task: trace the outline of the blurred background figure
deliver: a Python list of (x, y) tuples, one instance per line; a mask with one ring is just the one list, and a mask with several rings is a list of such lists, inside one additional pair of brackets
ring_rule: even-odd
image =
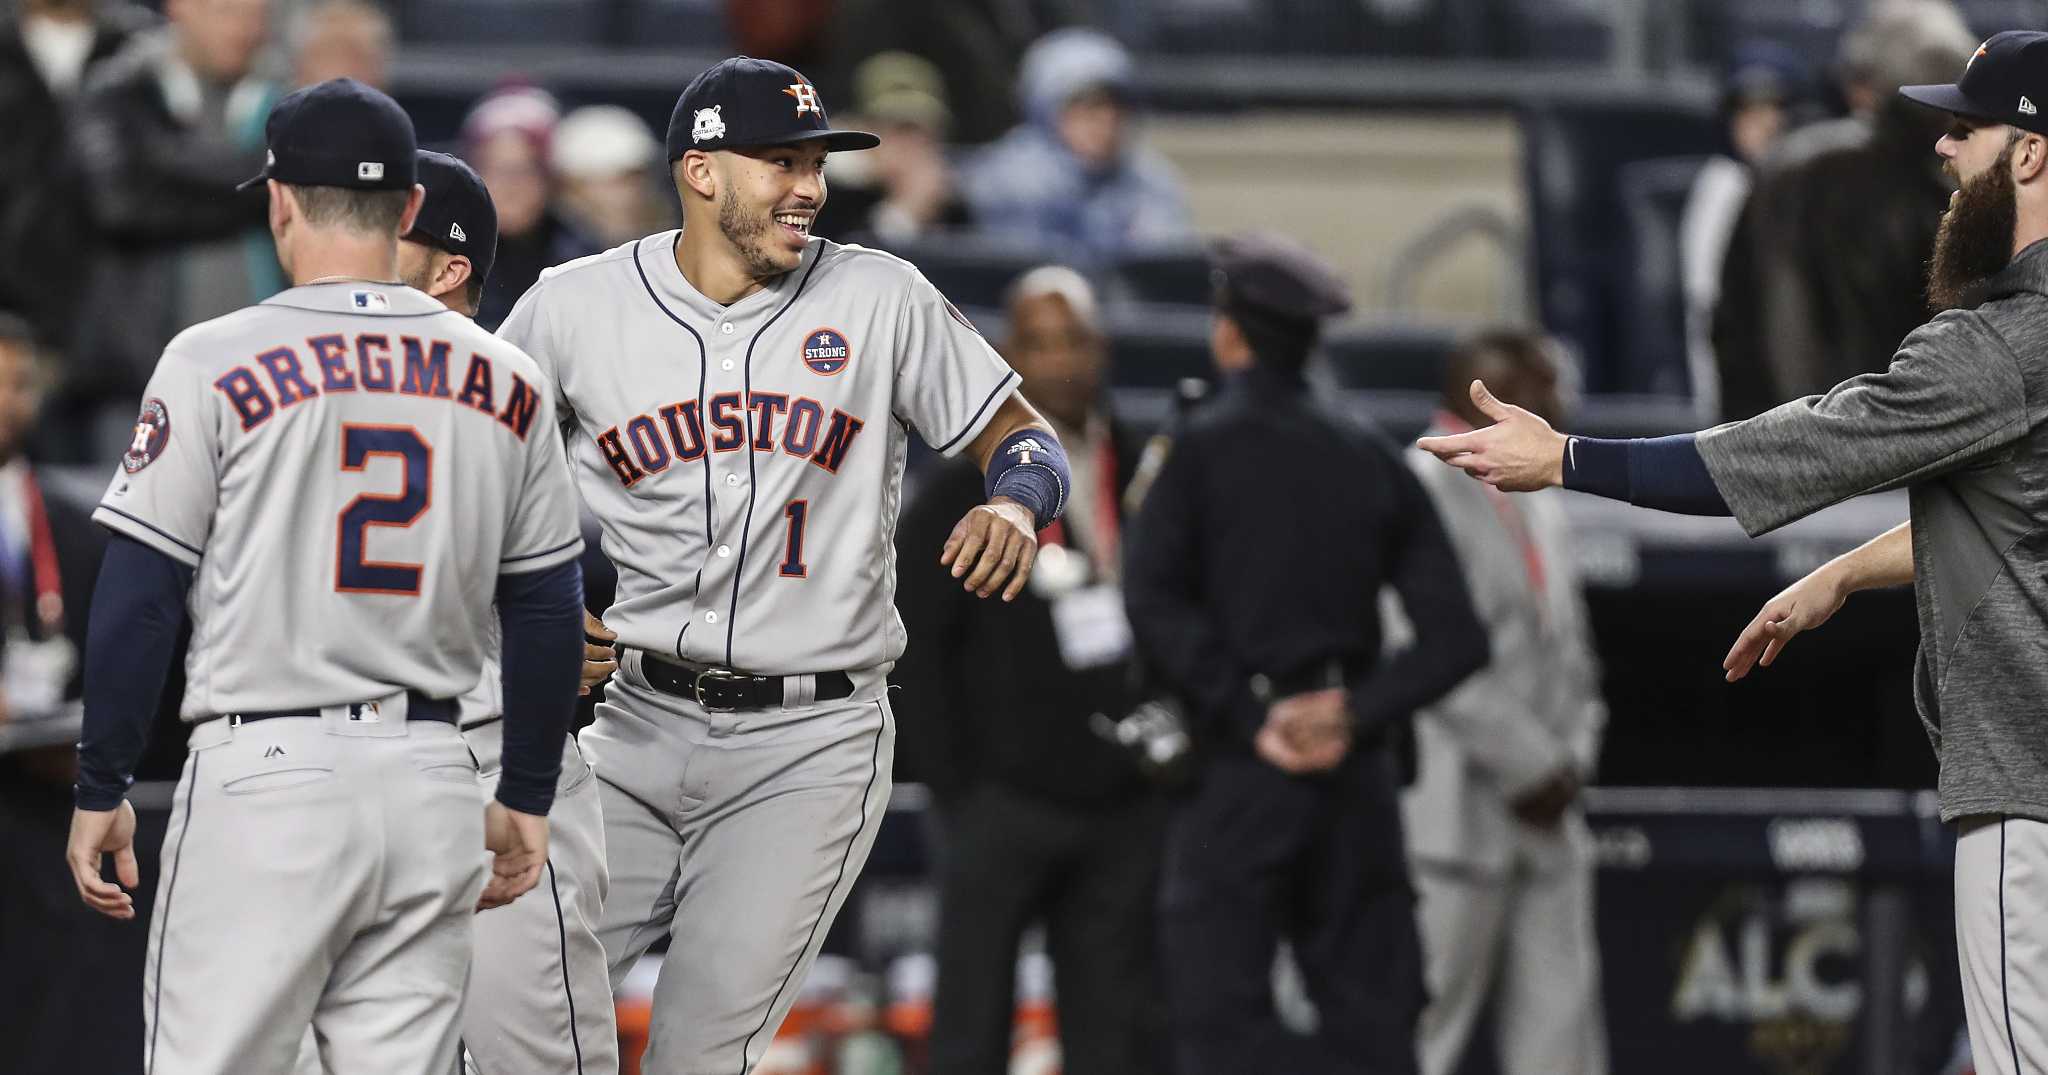
[(1131, 56), (1113, 39), (1090, 29), (1057, 30), (1034, 43), (1023, 59), (1017, 92), (1026, 120), (968, 162), (963, 173), (963, 188), (979, 226), (992, 234), (1071, 248), (1077, 256), (1099, 260), (1136, 247), (1186, 239), (1192, 227), (1180, 182), (1168, 162), (1143, 144), (1136, 129), (1137, 99)]
[(1728, 250), (1713, 332), (1724, 418), (1739, 420), (1793, 398), (1825, 390), (1854, 374), (1886, 368), (1900, 340), (1928, 319), (1924, 275), (1942, 209), (1952, 188), (1930, 148), (1942, 134), (1948, 117), (1897, 97), (1897, 86), (1954, 80), (1979, 43), (1947, 0), (1895, 0), (1875, 8), (1845, 42), (1845, 98), (1869, 104), (1863, 115), (1828, 125), (1819, 136), (1790, 135), (1782, 152), (1762, 170)]
[[(1410, 718), (1484, 663), (1487, 648), (1452, 551), (1426, 496), (1393, 447), (1312, 391), (1302, 372), (1327, 319), (1348, 311), (1351, 300), (1334, 270), (1297, 243), (1255, 234), (1216, 247), (1217, 307), (1210, 345), (1217, 370), (1230, 384), (1186, 424), (1145, 498), (1124, 557), (1127, 606), (1141, 661), (1186, 705), (1202, 759), (1199, 787), (1177, 804), (1165, 845), (1160, 934), (1177, 1075), (1414, 1073), (1416, 1022), (1425, 1001), (1423, 975), (1397, 797), (1400, 743)], [(1288, 941), (1318, 1016), (1313, 1036), (1293, 1034), (1276, 1013), (1271, 972), (1281, 941)], [(1415, 624), (1414, 643), (1382, 659), (1383, 625), (1375, 602), (1391, 585)]]
[(614, 105), (595, 105), (573, 110), (561, 120), (554, 133), (549, 160), (559, 189), (558, 206), (575, 227), (601, 248), (609, 248), (676, 225), (679, 221), (673, 187), (663, 166), (662, 150), (646, 123), (628, 109)]
[(1679, 233), (1687, 360), (1695, 402), (1708, 420), (1720, 414), (1717, 368), (1712, 343), (1712, 331), (1728, 245), (1751, 193), (1753, 173), (1774, 151), (1785, 132), (1794, 124), (1805, 93), (1805, 67), (1792, 50), (1769, 42), (1752, 42), (1737, 49), (1723, 88), (1719, 110), (1723, 145), (1700, 169), (1690, 188), (1679, 224)]
[(537, 88), (520, 86), (500, 90), (480, 99), (463, 122), (460, 155), (482, 176), (498, 210), (500, 233), (497, 260), (475, 320), (493, 331), (543, 270), (595, 251), (596, 245), (565, 220), (551, 203), (554, 193), (548, 167), (550, 144), (561, 116), (553, 96)]
[(872, 152), (836, 155), (828, 160), (829, 197), (813, 229), (828, 238), (882, 245), (918, 239), (933, 232), (962, 230), (972, 225), (972, 216), (958, 189), (944, 148), (952, 117), (938, 69), (928, 61), (905, 52), (886, 52), (866, 59), (855, 70), (852, 126), (878, 133), (882, 143)]
[(179, 330), (268, 297), (283, 287), (259, 192), (237, 192), (232, 188), (264, 165), (263, 123), (280, 87), (256, 66), (269, 27), (267, 0), (167, 0), (165, 32), (140, 35), (96, 70), (80, 97), (74, 131), (87, 201), (98, 239), (91, 279), (77, 315), (76, 360), (69, 365), (56, 429), (76, 436), (72, 458), (111, 459), (124, 451), (140, 392), (165, 343)]
[(0, 131), (5, 131), (6, 151), (0, 154), (0, 308), (15, 310), (29, 321), (40, 340), (61, 358), (70, 351), (74, 314), (89, 266), (90, 244), (81, 239), (91, 228), (68, 135), (74, 102), (89, 70), (124, 46), (132, 35), (153, 25), (155, 19), (143, 9), (113, 0), (21, 0), (11, 17), (0, 18)]
[[(1, 1068), (30, 1075), (91, 1071), (122, 1072), (139, 1069), (142, 1043), (141, 990), (106, 988), (109, 981), (140, 982), (146, 933), (102, 918), (78, 903), (73, 885), (52, 865), (61, 862), (68, 830), (82, 687), (79, 659), (104, 538), (83, 507), (50, 487), (22, 454), (38, 417), (46, 377), (28, 323), (12, 314), (0, 313), (0, 879), (0, 1016)], [(146, 854), (145, 868), (154, 873), (155, 854)]]
[(380, 89), (387, 89), (394, 48), (394, 29), (390, 18), (380, 6), (365, 0), (317, 0), (299, 9), (293, 18), (289, 35), (294, 64), (294, 86), (305, 86), (340, 77), (349, 77)]
[(1142, 441), (1110, 413), (1103, 390), (1109, 358), (1096, 297), (1080, 273), (1052, 265), (1025, 274), (1011, 291), (1003, 355), (1022, 377), (1022, 391), (1053, 424), (1075, 465), (1065, 516), (1041, 535), (1041, 552), (1028, 588), (1015, 603), (979, 602), (942, 572), (927, 570), (961, 513), (984, 498), (982, 476), (973, 462), (950, 464), (927, 479), (906, 510), (899, 532), (899, 609), (913, 644), (895, 670), (900, 763), (937, 796), (942, 837), (937, 993), (930, 1049), (930, 1075), (979, 1075), (1010, 1070), (1020, 942), (1030, 925), (1044, 923), (1053, 969), (1065, 1075), (1140, 1075), (1155, 1071), (1160, 1028), (1152, 914), (1166, 807), (1129, 752), (1091, 729), (1093, 715), (1121, 718), (1134, 706), (1129, 634), (1118, 584), (1124, 494), (1136, 469)]
[[(1416, 885), (1430, 1002), (1420, 1024), (1423, 1075), (1456, 1073), (1482, 1011), (1491, 1003), (1496, 1068), (1505, 1075), (1605, 1075), (1607, 1051), (1593, 910), (1593, 854), (1578, 791), (1594, 774), (1606, 712), (1564, 510), (1555, 495), (1512, 497), (1411, 450), (1406, 454), (1451, 538), (1490, 648), (1489, 664), (1418, 716), (1415, 726), (1419, 777), (1401, 801)], [(1440, 412), (1431, 430), (1452, 433), (1491, 424), (1470, 402), (1469, 384), (1479, 378), (1505, 399), (1557, 421), (1563, 416), (1558, 346), (1535, 332), (1499, 331), (1479, 335), (1458, 348), (1448, 363)]]

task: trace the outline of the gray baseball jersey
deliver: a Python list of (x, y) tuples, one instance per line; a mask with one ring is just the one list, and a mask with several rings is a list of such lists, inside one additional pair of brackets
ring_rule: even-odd
[[(151, 381), (135, 437), (94, 519), (195, 569), (188, 603), (193, 626), (182, 715), (190, 721), (222, 713), (342, 705), (407, 689), (453, 698), (477, 684), (484, 654), (484, 632), (497, 576), (551, 568), (578, 555), (582, 544), (550, 389), (529, 358), (429, 297), (404, 286), (350, 281), (292, 288), (260, 304), (189, 329), (170, 342)], [(280, 645), (305, 659), (279, 669)]]
[(906, 639), (894, 606), (894, 535), (909, 429), (944, 454), (954, 454), (983, 430), (1017, 377), (979, 334), (911, 264), (885, 253), (813, 238), (797, 268), (728, 307), (704, 297), (685, 279), (673, 256), (679, 230), (648, 237), (550, 270), (521, 299), (499, 333), (534, 357), (560, 393), (579, 487), (602, 526), (604, 549), (619, 570), (618, 598), (604, 618), (624, 646), (770, 676), (883, 666), (900, 656)]

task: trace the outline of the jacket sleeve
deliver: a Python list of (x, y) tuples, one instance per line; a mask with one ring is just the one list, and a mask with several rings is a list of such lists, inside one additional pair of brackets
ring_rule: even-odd
[(1749, 420), (1701, 432), (1696, 444), (1718, 489), (1744, 529), (1754, 537), (1840, 501), (1937, 477), (2022, 437), (2027, 433), (2026, 386), (2016, 358), (1979, 312), (1950, 311), (1909, 334), (1886, 371), (1850, 378), (1823, 395), (1792, 401)]
[(1395, 510), (1385, 537), (1389, 580), (1414, 626), (1414, 642), (1349, 685), (1352, 711), (1364, 733), (1407, 718), (1446, 693), (1488, 662), (1489, 648), (1484, 628), (1475, 613), (1458, 560), (1430, 502), (1418, 481), (1388, 450), (1374, 446), (1384, 462), (1378, 469), (1395, 493)]
[[(1526, 615), (1516, 604), (1532, 600), (1528, 589), (1510, 580), (1504, 562), (1520, 573), (1521, 558), (1489, 505), (1479, 501), (1484, 511), (1461, 512), (1461, 497), (1485, 497), (1484, 487), (1418, 451), (1409, 453), (1411, 469), (1425, 467), (1417, 475), (1438, 508), (1462, 567), (1477, 618), (1488, 636), (1491, 659), (1426, 711), (1426, 716), (1455, 740), (1466, 757), (1493, 776), (1495, 782), (1510, 799), (1537, 785), (1569, 761), (1569, 748), (1542, 723), (1535, 708), (1541, 695), (1529, 677), (1530, 661), (1542, 662), (1547, 675), (1552, 656), (1534, 645)], [(1404, 608), (1412, 621), (1418, 614)]]
[(980, 501), (971, 490), (963, 494), (963, 481), (971, 481), (976, 491), (980, 480), (966, 464), (948, 464), (935, 468), (906, 507), (896, 535), (898, 609), (910, 642), (889, 678), (900, 688), (891, 705), (899, 727), (897, 747), (905, 778), (921, 781), (943, 800), (958, 795), (972, 780), (971, 721), (967, 719), (971, 702), (960, 655), (973, 599), (937, 560), (957, 518)]
[(152, 244), (222, 238), (263, 224), (266, 200), (257, 192), (237, 192), (234, 187), (263, 168), (264, 150), (240, 148), (226, 141), (177, 129), (143, 114), (142, 94), (131, 81), (94, 84), (81, 96), (73, 128), (74, 146), (84, 181), (84, 195), (95, 222), (108, 239)]
[(1265, 708), (1252, 694), (1249, 678), (1237, 668), (1202, 593), (1201, 498), (1197, 485), (1202, 469), (1193, 458), (1199, 447), (1182, 439), (1164, 464), (1140, 508), (1125, 547), (1123, 580), (1126, 608), (1138, 654), (1159, 683), (1183, 699), (1197, 728), (1235, 743), (1248, 744), (1264, 724)]

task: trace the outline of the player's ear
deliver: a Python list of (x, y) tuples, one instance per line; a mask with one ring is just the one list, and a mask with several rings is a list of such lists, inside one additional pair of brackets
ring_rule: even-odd
[(697, 196), (708, 200), (716, 198), (720, 174), (711, 154), (694, 149), (687, 151), (675, 164), (675, 176), (678, 189), (687, 202), (688, 195), (693, 193)]
[(423, 205), (425, 190), (424, 186), (416, 183), (411, 189), (406, 206), (399, 223), (398, 233), (401, 237), (410, 233), (413, 229), (417, 216)]
[(458, 254), (450, 254), (440, 268), (435, 281), (435, 295), (452, 293), (466, 286), (475, 271), (473, 265), (467, 256)]

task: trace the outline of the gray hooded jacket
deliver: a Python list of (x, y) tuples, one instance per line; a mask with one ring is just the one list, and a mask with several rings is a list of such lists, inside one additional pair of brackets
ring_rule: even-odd
[(1758, 535), (1855, 495), (1897, 487), (1909, 487), (1920, 644), (1915, 679), (1917, 704), (1940, 762), (1939, 788), (1943, 819), (1994, 812), (2048, 821), (2048, 529), (2048, 289), (2048, 241), (2034, 243), (1973, 293), (1967, 308), (1944, 312), (1906, 337), (1886, 371), (1853, 377), (1822, 395), (1791, 401), (1749, 420), (1703, 432), (1697, 443), (1717, 486), (1747, 533)]

